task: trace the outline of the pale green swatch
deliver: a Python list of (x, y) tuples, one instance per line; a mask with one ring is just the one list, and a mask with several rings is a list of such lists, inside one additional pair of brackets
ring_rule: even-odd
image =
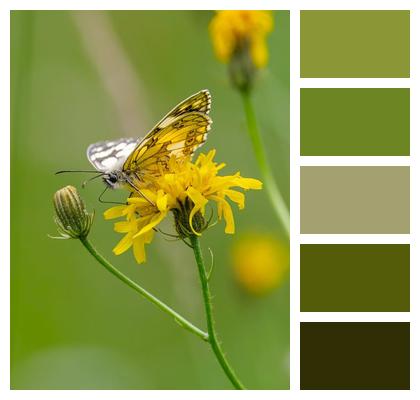
[(323, 167), (301, 167), (301, 233), (314, 234), (406, 234), (410, 233), (410, 172), (409, 167), (401, 166), (343, 166)]

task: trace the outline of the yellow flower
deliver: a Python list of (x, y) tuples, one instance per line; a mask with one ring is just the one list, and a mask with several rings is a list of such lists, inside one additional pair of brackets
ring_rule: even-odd
[(218, 164), (213, 161), (216, 151), (212, 150), (206, 155), (200, 154), (194, 163), (186, 159), (181, 159), (171, 156), (167, 173), (153, 179), (140, 189), (140, 193), (135, 193), (127, 200), (127, 204), (110, 208), (103, 214), (106, 219), (124, 217), (125, 221), (115, 223), (114, 229), (118, 232), (126, 234), (113, 251), (118, 255), (133, 247), (134, 255), (138, 263), (145, 262), (146, 258), (144, 246), (152, 241), (155, 229), (171, 210), (175, 217), (175, 224), (178, 235), (183, 239), (192, 235), (199, 235), (208, 226), (204, 218), (207, 205), (212, 201), (217, 204), (218, 220), (225, 219), (225, 233), (234, 234), (235, 228), (233, 214), (229, 200), (236, 204), (240, 210), (244, 208), (245, 197), (243, 193), (232, 188), (253, 189), (261, 189), (262, 183), (255, 179), (241, 177), (238, 171), (235, 175), (221, 176), (217, 174), (226, 164)]
[(268, 54), (266, 42), (266, 37), (273, 28), (273, 19), (270, 11), (252, 10), (226, 10), (224, 11), (218, 11), (210, 23), (209, 28), (216, 56), (221, 62), (226, 63), (230, 62), (235, 53), (240, 52), (244, 50), (248, 52), (256, 68), (261, 68), (265, 66), (268, 60)]
[(281, 284), (285, 277), (289, 268), (289, 250), (287, 245), (271, 235), (264, 234), (252, 234), (238, 240), (233, 249), (232, 255), (234, 275), (236, 280), (243, 289), (252, 294), (257, 295), (267, 294)]
[(145, 197), (130, 197), (127, 201), (127, 205), (123, 205), (110, 208), (104, 214), (105, 219), (113, 219), (125, 216), (126, 220), (115, 223), (114, 228), (117, 233), (126, 233), (123, 238), (113, 250), (116, 255), (120, 255), (132, 247), (135, 258), (139, 264), (146, 261), (145, 244), (151, 243), (154, 235), (153, 228), (159, 224), (167, 214), (169, 210), (167, 204), (167, 196), (160, 190), (156, 193), (147, 189), (143, 189), (142, 192)]

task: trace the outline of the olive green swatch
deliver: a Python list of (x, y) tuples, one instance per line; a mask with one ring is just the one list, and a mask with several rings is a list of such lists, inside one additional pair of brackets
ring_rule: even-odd
[(406, 10), (367, 10), (363, 11), (349, 10), (332, 11), (326, 10), (301, 11), (300, 18), (300, 42), (301, 78), (408, 78), (410, 74), (410, 12)]
[(410, 234), (410, 171), (408, 166), (332, 166), (311, 167), (303, 166), (301, 170), (301, 181), (300, 185), (301, 199), (300, 219), (301, 234)]
[(303, 322), (300, 326), (300, 388), (304, 390), (310, 389), (337, 390), (410, 390), (410, 324), (406, 322)]
[(300, 307), (302, 312), (410, 312), (410, 246), (406, 244), (301, 244), (300, 249)]
[(410, 88), (341, 88), (337, 89), (311, 88), (301, 89), (300, 98), (301, 115), (300, 120), (300, 152), (302, 156), (410, 156)]

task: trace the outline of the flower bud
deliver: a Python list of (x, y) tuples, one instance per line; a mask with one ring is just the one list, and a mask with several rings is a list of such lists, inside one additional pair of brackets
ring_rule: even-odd
[(179, 202), (179, 208), (175, 208), (172, 210), (174, 215), (175, 223), (175, 228), (180, 238), (185, 238), (190, 236), (199, 234), (206, 229), (208, 225), (201, 212), (199, 211), (192, 216), (190, 224), (190, 215), (194, 207), (193, 202), (187, 197), (184, 203)]
[(55, 211), (54, 219), (61, 237), (66, 239), (75, 238), (84, 238), (89, 234), (93, 221), (94, 214), (89, 214), (86, 209), (84, 203), (75, 187), (71, 186), (67, 186), (55, 192), (53, 200)]
[(233, 86), (241, 91), (249, 91), (252, 87), (255, 79), (255, 75), (257, 71), (256, 67), (251, 57), (249, 46), (249, 42), (245, 40), (238, 44), (231, 58), (229, 65), (229, 74), (231, 82)]

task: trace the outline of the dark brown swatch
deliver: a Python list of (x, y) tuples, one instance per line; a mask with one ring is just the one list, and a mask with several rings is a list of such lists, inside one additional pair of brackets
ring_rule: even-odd
[(410, 246), (406, 244), (302, 244), (300, 248), (300, 304), (302, 312), (410, 312)]
[(410, 386), (410, 326), (408, 322), (302, 322), (300, 332), (300, 386), (302, 390), (324, 389), (329, 390), (367, 390), (371, 389), (384, 390), (408, 390)]

